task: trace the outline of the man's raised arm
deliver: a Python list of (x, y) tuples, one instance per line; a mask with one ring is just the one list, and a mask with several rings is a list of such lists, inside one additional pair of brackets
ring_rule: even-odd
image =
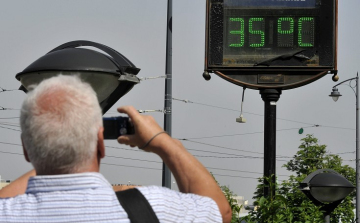
[(232, 214), (231, 209), (227, 200), (223, 193), (211, 175), (203, 165), (185, 149), (181, 142), (172, 138), (166, 134), (162, 134), (163, 130), (151, 116), (144, 116), (139, 114), (136, 109), (130, 106), (126, 106), (118, 109), (119, 112), (128, 114), (134, 124), (135, 130), (135, 135), (129, 135), (121, 136), (117, 139), (119, 143), (129, 145), (133, 147), (137, 146), (145, 151), (152, 152), (160, 156), (162, 159), (170, 169), (176, 180), (180, 191), (184, 193), (190, 193), (210, 197), (217, 203), (224, 222), (230, 222)]

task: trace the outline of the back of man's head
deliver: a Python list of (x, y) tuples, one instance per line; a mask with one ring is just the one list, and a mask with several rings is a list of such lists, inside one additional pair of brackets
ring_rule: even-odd
[(98, 136), (98, 132), (102, 124), (102, 113), (95, 93), (89, 84), (82, 82), (77, 76), (61, 76), (61, 75), (43, 81), (31, 91), (29, 93), (22, 106), (20, 120), (22, 132), (22, 140), (29, 159), (37, 172), (43, 174), (60, 174), (81, 172), (85, 170), (96, 154)]

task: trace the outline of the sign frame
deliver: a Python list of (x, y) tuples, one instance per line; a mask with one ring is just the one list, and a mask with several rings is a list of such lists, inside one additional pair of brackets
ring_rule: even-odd
[[(315, 35), (322, 35), (322, 40), (325, 36), (331, 37), (331, 42), (327, 43), (327, 53), (331, 48), (331, 63), (325, 65), (311, 66), (274, 66), (238, 65), (224, 65), (222, 56), (222, 47), (224, 47), (224, 36), (219, 35), (224, 29), (224, 13), (221, 13), (221, 6), (217, 13), (218, 18), (213, 18), (214, 5), (218, 4), (220, 5), (224, 3), (224, 0), (206, 0), (206, 25), (205, 48), (205, 62), (204, 67), (205, 74), (214, 73), (218, 76), (234, 84), (244, 87), (258, 90), (261, 89), (277, 89), (286, 90), (303, 86), (319, 79), (327, 74), (337, 74), (337, 44), (338, 14), (337, 12), (338, 0), (315, 0), (316, 4), (320, 5), (318, 11), (327, 7), (327, 16), (330, 21), (327, 27), (321, 31), (325, 33), (315, 33)], [(322, 23), (325, 18), (321, 18), (324, 14), (318, 13)], [(222, 27), (222, 31), (216, 30), (212, 27)], [(329, 7), (332, 7), (331, 11), (331, 15), (328, 15)], [(330, 6), (326, 6), (325, 1), (330, 2)], [(218, 64), (214, 63), (215, 60), (221, 61)], [(214, 38), (218, 43), (214, 45)], [(319, 48), (323, 47), (320, 43)], [(221, 53), (215, 52), (220, 51)]]

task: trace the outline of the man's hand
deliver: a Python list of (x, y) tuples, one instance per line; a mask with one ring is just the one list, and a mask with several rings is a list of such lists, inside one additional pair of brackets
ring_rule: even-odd
[[(161, 142), (160, 138), (165, 136), (166, 134), (156, 136), (156, 138), (152, 138), (159, 133), (164, 131), (157, 123), (152, 116), (147, 116), (139, 114), (135, 108), (131, 106), (126, 106), (118, 108), (118, 112), (127, 114), (130, 118), (134, 126), (135, 131), (135, 135), (124, 135), (119, 137), (118, 140), (119, 143), (128, 145), (132, 147), (136, 147), (143, 148), (151, 139), (151, 141), (143, 150), (150, 152), (157, 152), (153, 150), (158, 147)], [(170, 138), (169, 136), (166, 137)]]

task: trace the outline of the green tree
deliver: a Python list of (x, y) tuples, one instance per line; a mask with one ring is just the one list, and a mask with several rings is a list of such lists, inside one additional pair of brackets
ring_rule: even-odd
[[(305, 179), (309, 174), (318, 169), (333, 169), (342, 175), (355, 185), (355, 180), (356, 172), (352, 167), (342, 164), (342, 159), (337, 155), (327, 153), (326, 149), (326, 145), (318, 145), (318, 139), (312, 135), (308, 135), (301, 140), (301, 144), (298, 151), (290, 161), (283, 165), (287, 170), (295, 173), (290, 176), (288, 180), (284, 181), (279, 185), (270, 185), (276, 188), (276, 196), (270, 196), (268, 199), (263, 197), (262, 187), (264, 179), (260, 179), (259, 184), (255, 193), (254, 199), (256, 199), (255, 205), (258, 205), (258, 211), (251, 212), (247, 218), (248, 222), (285, 222), (302, 223), (323, 222), (323, 214), (320, 207), (316, 206), (298, 189), (299, 183)], [(352, 202), (355, 196), (355, 191), (348, 196), (344, 200), (331, 214), (331, 222), (336, 223), (341, 219), (344, 222), (353, 222), (354, 218), (353, 210), (354, 206)]]
[(277, 194), (274, 195), (272, 194), (268, 197), (261, 196), (260, 193), (263, 189), (264, 182), (266, 181), (269, 186), (271, 193), (276, 186), (272, 181), (272, 177), (267, 178), (263, 178), (259, 179), (260, 184), (258, 185), (257, 190), (258, 194), (254, 195), (257, 199), (254, 204), (256, 206), (256, 210), (250, 212), (248, 216), (241, 218), (249, 223), (271, 223), (275, 222), (280, 223), (293, 223), (293, 215), (290, 208), (288, 207), (288, 203), (285, 197), (281, 195)]

